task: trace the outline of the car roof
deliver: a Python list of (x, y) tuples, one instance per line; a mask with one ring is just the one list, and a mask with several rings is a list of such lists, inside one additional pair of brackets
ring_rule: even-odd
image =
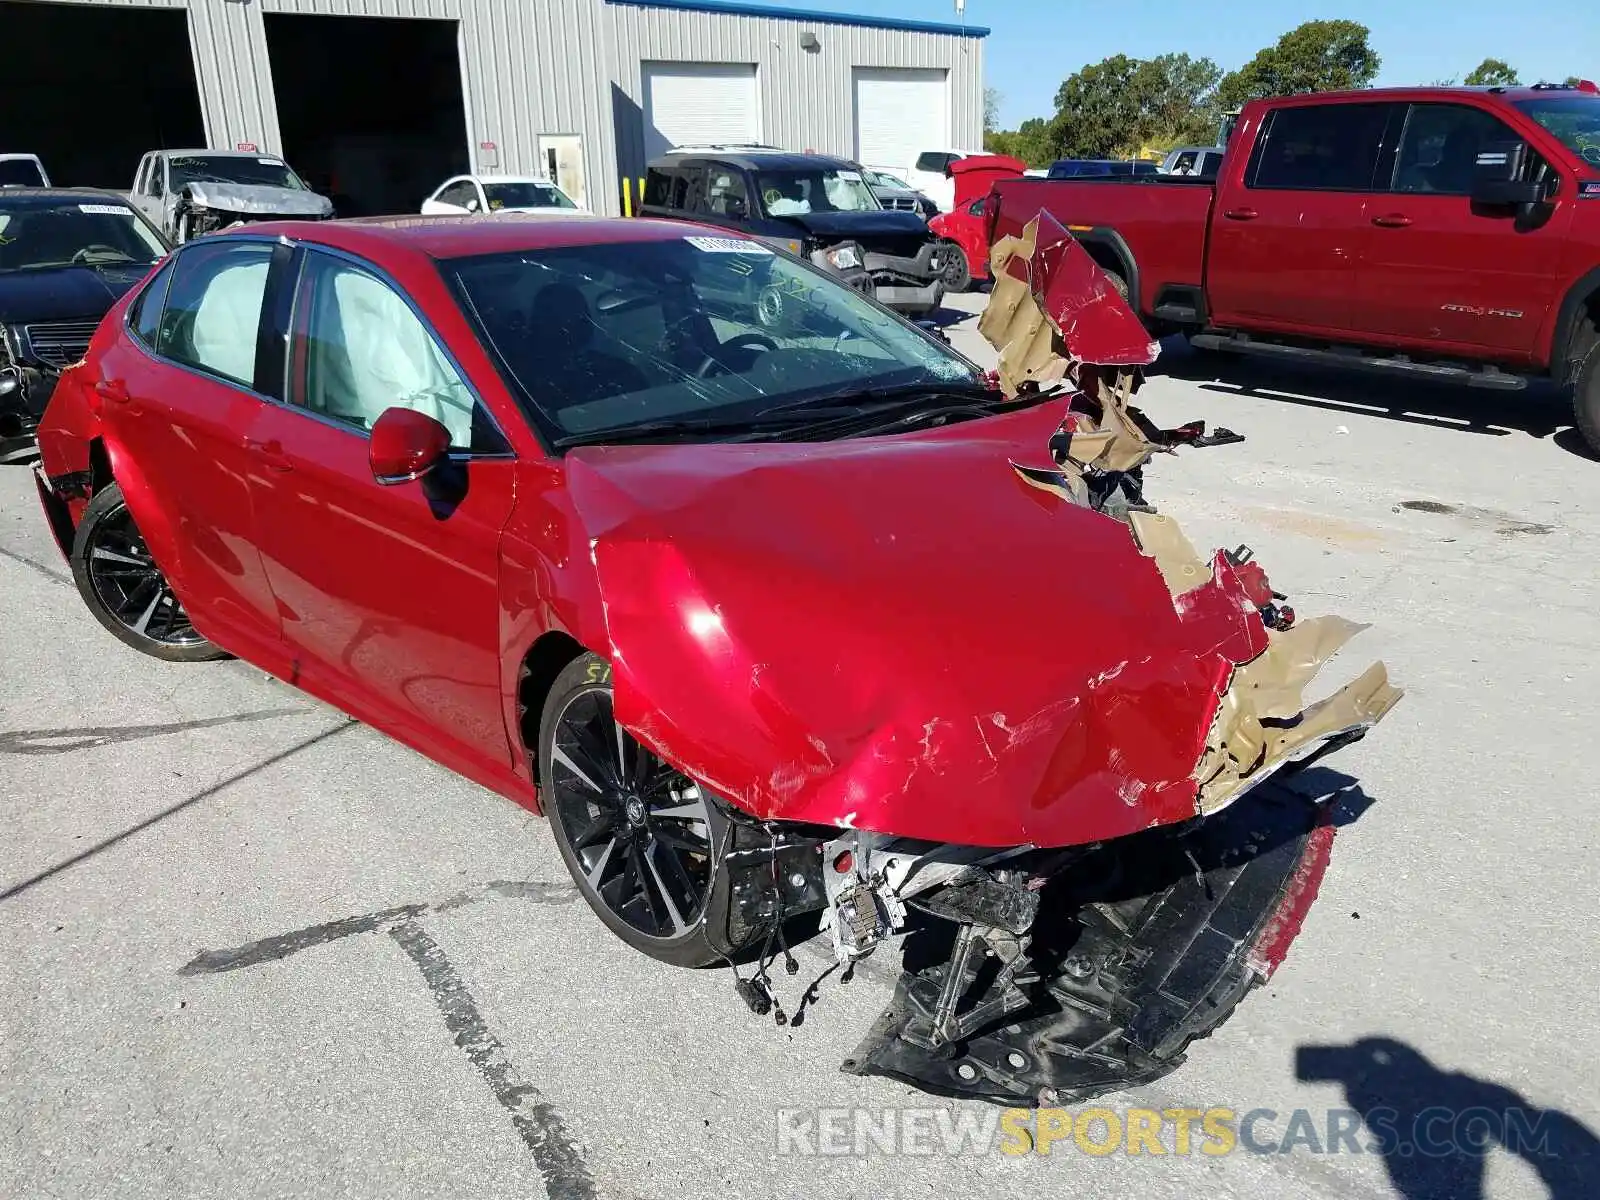
[(683, 221), (595, 216), (572, 210), (559, 210), (561, 214), (503, 213), (492, 216), (384, 216), (325, 221), (286, 221), (253, 223), (228, 232), (208, 235), (208, 239), (227, 237), (283, 237), (314, 245), (322, 245), (379, 261), (416, 255), (445, 259), (560, 247), (669, 241), (691, 236), (742, 237), (735, 231)]
[(1490, 97), (1511, 102), (1556, 97), (1588, 96), (1600, 99), (1585, 88), (1556, 85), (1537, 86), (1461, 85), (1457, 86), (1424, 86), (1379, 88), (1299, 94), (1274, 98), (1269, 101), (1273, 106), (1315, 103), (1364, 101), (1370, 103), (1408, 101), (1444, 100), (1467, 96)]
[(39, 204), (69, 202), (114, 203), (137, 212), (125, 196), (103, 189), (52, 187), (13, 187), (0, 188), (0, 201), (29, 200)]
[(233, 149), (164, 149), (151, 152), (157, 155), (169, 157), (201, 156), (222, 158), (231, 157), (283, 161), (282, 156), (268, 152), (244, 151)]
[(718, 162), (749, 170), (805, 170), (819, 168), (854, 169), (848, 160), (833, 155), (800, 153), (783, 150), (755, 150), (747, 149), (724, 151), (686, 149), (667, 153), (653, 161), (652, 165), (667, 165), (689, 160)]
[(557, 183), (545, 177), (533, 175), (480, 173), (475, 175), (465, 176), (457, 176), (452, 178), (472, 178), (485, 183), (535, 183), (553, 187), (560, 187)]

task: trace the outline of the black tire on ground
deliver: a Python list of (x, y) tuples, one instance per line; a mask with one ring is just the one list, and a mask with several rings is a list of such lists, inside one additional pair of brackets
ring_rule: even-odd
[(199, 662), (227, 657), (226, 653), (196, 632), (158, 564), (153, 559), (127, 508), (120, 486), (113, 483), (94, 494), (77, 527), (70, 558), (73, 575), (82, 599), (99, 622), (122, 642), (152, 657), (173, 662)]
[(972, 277), (965, 253), (960, 246), (952, 242), (946, 244), (946, 265), (941, 277), (946, 292), (952, 294), (963, 293), (971, 287)]
[(688, 968), (710, 965), (731, 952), (725, 937), (728, 890), (722, 877), (730, 823), (712, 798), (621, 730), (614, 720), (610, 663), (588, 652), (567, 666), (556, 680), (544, 704), (539, 731), (538, 760), (541, 797), (559, 851), (581, 894), (608, 928), (630, 946), (659, 961)]
[(1121, 274), (1105, 268), (1101, 268), (1123, 301), (1131, 304), (1130, 289), (1128, 282)]
[(1574, 391), (1574, 413), (1576, 426), (1591, 450), (1600, 456), (1600, 340), (1590, 349), (1576, 371)]

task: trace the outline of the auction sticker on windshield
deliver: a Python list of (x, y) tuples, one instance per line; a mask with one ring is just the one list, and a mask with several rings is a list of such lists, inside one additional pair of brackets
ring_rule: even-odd
[(132, 210), (118, 205), (96, 204), (81, 204), (77, 206), (82, 213), (97, 215), (132, 215)]
[(684, 240), (703, 252), (741, 254), (770, 256), (774, 252), (764, 246), (750, 240), (711, 237), (691, 236)]

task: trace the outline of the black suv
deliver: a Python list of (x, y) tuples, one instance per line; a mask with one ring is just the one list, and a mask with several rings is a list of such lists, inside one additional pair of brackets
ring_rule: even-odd
[(924, 219), (913, 212), (885, 210), (857, 168), (841, 158), (753, 147), (679, 148), (649, 163), (641, 211), (644, 215), (692, 220), (740, 231), (817, 265), (889, 307), (905, 313), (920, 314), (936, 310), (942, 302), (947, 255), (961, 252), (931, 234)]

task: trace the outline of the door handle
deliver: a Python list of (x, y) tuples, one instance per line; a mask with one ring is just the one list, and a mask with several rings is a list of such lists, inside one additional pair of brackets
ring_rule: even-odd
[(289, 472), (295, 469), (291, 459), (285, 454), (279, 441), (274, 439), (266, 442), (251, 440), (247, 442), (248, 449), (259, 458), (268, 469), (280, 472)]
[(1388, 228), (1404, 228), (1413, 224), (1412, 218), (1398, 213), (1378, 216), (1372, 219), (1373, 225)]
[(104, 399), (120, 404), (127, 404), (131, 402), (131, 396), (124, 382), (120, 380), (99, 380), (94, 385), (94, 390)]
[(1259, 215), (1258, 211), (1252, 208), (1236, 208), (1223, 211), (1224, 217), (1231, 220), (1244, 221), (1256, 219)]

